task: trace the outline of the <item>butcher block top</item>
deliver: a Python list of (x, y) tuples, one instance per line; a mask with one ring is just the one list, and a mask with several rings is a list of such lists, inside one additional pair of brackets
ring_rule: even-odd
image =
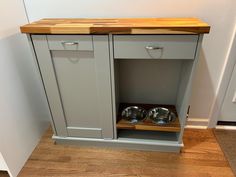
[(22, 33), (39, 34), (110, 34), (108, 33), (117, 34), (196, 34), (209, 33), (210, 27), (208, 24), (196, 18), (121, 18), (113, 19), (109, 18), (105, 19), (99, 19), (67, 18), (54, 19), (43, 19), (20, 27)]

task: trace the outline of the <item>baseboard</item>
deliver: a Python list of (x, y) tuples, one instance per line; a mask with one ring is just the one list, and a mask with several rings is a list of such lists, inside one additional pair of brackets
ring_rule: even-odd
[(229, 130), (236, 130), (236, 126), (220, 125), (218, 125), (217, 124), (216, 129)]
[[(208, 119), (194, 118), (188, 118), (188, 120), (187, 120), (185, 128), (203, 129), (207, 129), (208, 127)], [(236, 126), (234, 125), (230, 125), (230, 123), (233, 124), (230, 121), (229, 125), (218, 125), (214, 128), (218, 129), (231, 130), (236, 130)]]
[(188, 118), (187, 121), (187, 125), (194, 125), (207, 126), (208, 125), (208, 121), (210, 121), (206, 118)]
[(217, 125), (230, 126), (236, 126), (236, 122), (234, 121), (219, 121), (218, 120)]
[(168, 152), (175, 152), (179, 153), (182, 147), (183, 147), (183, 143), (178, 143), (178, 141), (172, 141), (174, 142), (168, 141), (157, 141), (159, 140), (148, 142), (150, 141), (145, 141), (129, 139), (130, 138), (112, 139), (101, 139), (87, 138), (67, 137), (62, 137), (53, 135), (52, 138), (56, 143), (61, 144), (67, 144), (85, 146), (94, 146), (92, 147), (100, 146), (117, 148), (124, 149), (142, 150)]
[(236, 122), (228, 121), (218, 121), (217, 124), (216, 129), (229, 130), (236, 130)]
[(188, 118), (186, 124), (185, 128), (193, 128), (204, 129), (208, 128), (208, 119), (196, 118)]

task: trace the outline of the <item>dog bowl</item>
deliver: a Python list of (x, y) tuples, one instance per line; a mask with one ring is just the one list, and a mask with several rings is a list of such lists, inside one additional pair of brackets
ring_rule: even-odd
[(129, 107), (128, 107), (123, 110), (121, 115), (123, 119), (124, 119), (132, 123), (135, 123), (141, 121), (146, 117), (147, 113), (148, 112), (144, 109), (140, 107), (136, 106), (131, 106)]
[(154, 123), (160, 125), (164, 125), (169, 124), (169, 123), (174, 121), (176, 118), (176, 117), (175, 113), (168, 109), (168, 108), (161, 107), (158, 107), (154, 108), (148, 111), (148, 118)]

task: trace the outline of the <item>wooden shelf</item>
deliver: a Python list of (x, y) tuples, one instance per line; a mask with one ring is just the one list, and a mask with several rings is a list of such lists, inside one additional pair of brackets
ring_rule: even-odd
[[(119, 111), (117, 121), (117, 125), (116, 123), (117, 129), (125, 129), (138, 130), (157, 131), (176, 132), (180, 132), (181, 129), (177, 112), (175, 106), (173, 105), (147, 104), (135, 104), (125, 103), (121, 103), (119, 106)], [(130, 123), (130, 122), (123, 119), (122, 120), (121, 114), (122, 110), (127, 107), (133, 105), (139, 106), (141, 107), (147, 110), (148, 110), (155, 107), (165, 107), (172, 110), (176, 115), (177, 116), (175, 121), (170, 123), (171, 124), (163, 125), (158, 125), (153, 123), (149, 120), (145, 120), (142, 122), (134, 123), (136, 124)]]

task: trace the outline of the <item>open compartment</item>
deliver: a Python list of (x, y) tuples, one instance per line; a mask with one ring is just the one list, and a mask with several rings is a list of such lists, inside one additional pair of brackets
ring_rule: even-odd
[(173, 142), (177, 142), (178, 140), (178, 133), (174, 132), (170, 132), (154, 131), (137, 130), (133, 130), (119, 129), (118, 132), (118, 138), (121, 140), (131, 140), (135, 141), (138, 140), (143, 142), (146, 141), (150, 142), (153, 141), (153, 142), (158, 141)]
[[(176, 113), (176, 109), (174, 105), (168, 105), (152, 104), (148, 104), (130, 103), (120, 103), (119, 106), (117, 119), (117, 123), (116, 125), (117, 129), (121, 129), (138, 130), (158, 131), (175, 132), (180, 132), (181, 129), (177, 112)], [(131, 123), (128, 121), (124, 119), (123, 119), (121, 114), (122, 110), (130, 106), (138, 106), (144, 108), (145, 110), (149, 110), (156, 107), (163, 107), (167, 108), (173, 112), (176, 116), (176, 119), (168, 124), (164, 125), (159, 125), (154, 123), (149, 119), (145, 119), (142, 121), (135, 123)]]
[[(116, 108), (116, 126), (117, 138), (135, 138), (140, 139), (140, 137), (145, 137), (145, 139), (165, 140), (178, 141), (180, 135), (184, 127), (188, 105), (188, 101), (189, 81), (194, 60), (168, 59), (114, 59), (115, 100)], [(140, 106), (145, 109), (148, 110), (155, 107), (164, 107), (169, 109), (177, 115), (175, 121), (165, 125), (158, 125), (146, 120), (136, 123), (131, 123), (123, 119), (121, 115), (122, 110), (129, 106)]]

